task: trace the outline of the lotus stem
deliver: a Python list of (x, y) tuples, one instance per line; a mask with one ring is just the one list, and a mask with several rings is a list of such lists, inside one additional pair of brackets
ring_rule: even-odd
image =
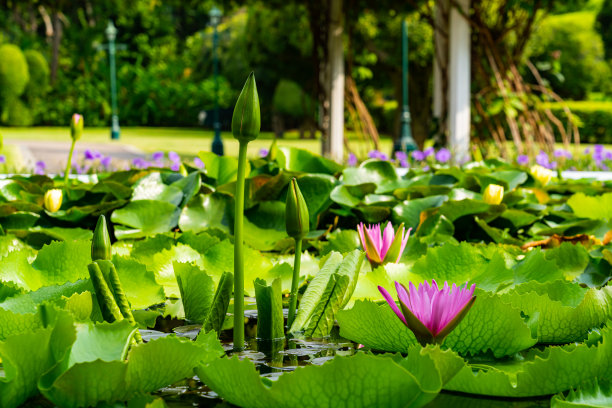
[(71, 143), (71, 149), (70, 147), (69, 155), (67, 160), (67, 164), (64, 176), (64, 185), (66, 189), (68, 187), (69, 177), (71, 170), (72, 159), (75, 146), (76, 142), (77, 141), (73, 139)]
[(302, 243), (302, 239), (295, 239), (295, 253), (294, 264), (290, 297), (289, 306), (287, 326), (290, 329), (292, 325), (295, 318), (297, 305), (297, 295), (300, 272), (301, 262)]
[(240, 140), (239, 146), (238, 169), (235, 197), (234, 228), (234, 321), (233, 336), (234, 350), (238, 351), (244, 349), (244, 265), (243, 242), (244, 193), (246, 160), (248, 141)]

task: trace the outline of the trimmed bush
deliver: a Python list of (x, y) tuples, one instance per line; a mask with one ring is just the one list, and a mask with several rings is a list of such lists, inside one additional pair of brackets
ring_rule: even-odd
[[(557, 117), (567, 121), (567, 116), (563, 110), (564, 105), (568, 107), (574, 117), (578, 119), (581, 141), (589, 143), (603, 143), (608, 144), (612, 143), (612, 102), (573, 101), (563, 103), (547, 103), (542, 106), (549, 108)], [(560, 135), (557, 134), (557, 140), (560, 140)]]
[(28, 65), (25, 56), (18, 46), (10, 44), (5, 44), (0, 46), (0, 99), (4, 101), (19, 97), (24, 91), (29, 79)]
[(29, 126), (33, 125), (33, 116), (31, 110), (27, 107), (23, 101), (19, 99), (15, 99), (6, 106), (5, 111), (5, 115), (6, 117), (5, 122), (10, 126)]
[(605, 53), (607, 59), (612, 59), (612, 1), (606, 0), (608, 1), (604, 1), (598, 14), (596, 19), (596, 23), (595, 27), (601, 36), (604, 45)]
[(50, 71), (48, 63), (44, 56), (39, 51), (33, 50), (26, 50), (24, 54), (27, 62), (30, 79), (25, 89), (25, 95), (29, 100), (43, 96), (47, 93), (50, 80)]

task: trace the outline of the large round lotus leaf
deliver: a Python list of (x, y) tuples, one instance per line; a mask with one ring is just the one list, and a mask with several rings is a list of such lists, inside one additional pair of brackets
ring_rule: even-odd
[(135, 238), (153, 235), (159, 233), (167, 232), (172, 230), (177, 226), (180, 213), (180, 209), (176, 206), (166, 201), (146, 200), (133, 201), (124, 207), (113, 212), (111, 219), (112, 223), (124, 224), (120, 226), (115, 226), (115, 235), (118, 239)]

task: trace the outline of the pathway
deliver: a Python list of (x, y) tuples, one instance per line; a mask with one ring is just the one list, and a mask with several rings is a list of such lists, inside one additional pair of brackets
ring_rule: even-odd
[[(29, 168), (34, 168), (34, 164), (38, 161), (44, 161), (46, 165), (46, 173), (59, 173), (65, 171), (66, 161), (70, 147), (70, 141), (48, 141), (5, 139), (5, 144), (13, 144), (19, 146), (21, 153)], [(78, 141), (75, 148), (75, 157), (78, 162), (82, 164), (84, 157), (84, 153), (87, 149), (100, 152), (104, 156), (108, 156), (112, 157), (113, 168), (123, 168), (134, 159), (139, 157), (144, 158), (146, 153), (135, 147), (118, 142), (96, 143), (90, 143)]]

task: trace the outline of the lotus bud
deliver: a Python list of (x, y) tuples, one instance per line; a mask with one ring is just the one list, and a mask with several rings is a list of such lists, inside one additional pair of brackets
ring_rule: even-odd
[(533, 165), (530, 170), (533, 177), (543, 186), (549, 183), (555, 173), (553, 171), (543, 167), (539, 165)]
[(74, 113), (71, 119), (71, 137), (73, 141), (77, 141), (81, 138), (84, 126), (83, 117), (83, 116), (77, 113)]
[(501, 203), (503, 199), (504, 193), (504, 187), (499, 185), (493, 184), (489, 184), (485, 189), (483, 195), (484, 201), (488, 204), (497, 205)]
[(286, 204), (286, 229), (289, 236), (297, 240), (303, 239), (309, 233), (309, 212), (304, 198), (297, 183), (296, 178), (293, 178), (290, 183), (287, 195)]
[(44, 206), (47, 211), (51, 212), (55, 212), (59, 210), (62, 204), (63, 195), (62, 190), (58, 189), (50, 189), (52, 190), (47, 190), (44, 196)]
[(277, 141), (275, 138), (271, 145), (267, 155), (267, 159), (271, 161), (277, 160), (276, 159), (278, 154), (278, 150)]
[(241, 142), (249, 142), (257, 138), (260, 130), (260, 108), (258, 95), (255, 80), (254, 73), (251, 72), (239, 96), (235, 106), (232, 118), (232, 125), (231, 125), (233, 136)]
[(111, 246), (109, 233), (107, 227), (106, 220), (104, 215), (100, 215), (98, 219), (96, 227), (93, 234), (91, 251), (91, 255), (92, 261), (101, 260), (111, 260)]

